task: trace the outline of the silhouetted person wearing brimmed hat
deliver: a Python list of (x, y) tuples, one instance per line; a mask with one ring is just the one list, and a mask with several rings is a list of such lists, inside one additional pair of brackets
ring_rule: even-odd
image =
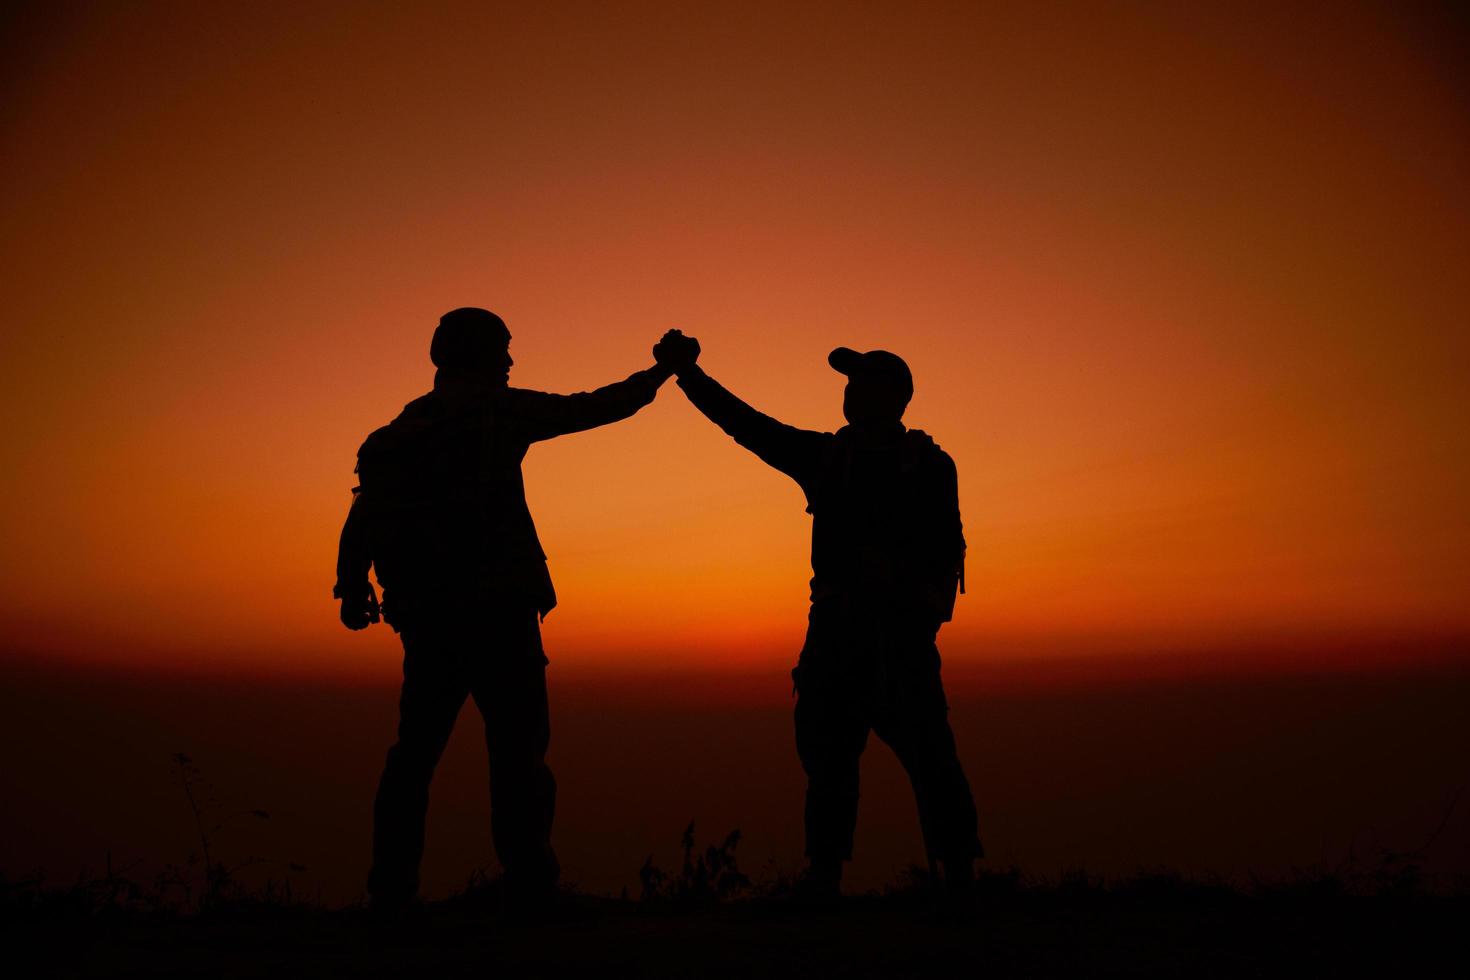
[(670, 330), (654, 349), (657, 361), (674, 367), (680, 387), (696, 407), (737, 442), (802, 486), (813, 518), (811, 605), (806, 641), (793, 674), (799, 696), (795, 712), (797, 750), (808, 777), (805, 811), (806, 849), (810, 864), (803, 886), (816, 897), (837, 895), (844, 861), (850, 859), (858, 807), (859, 761), (871, 730), (892, 747), (913, 783), (928, 858), (941, 866), (949, 889), (962, 896), (971, 890), (974, 860), (980, 855), (975, 806), (948, 721), (936, 640), (939, 626), (950, 619), (963, 572), (964, 545), (953, 461), (923, 431), (906, 428), (901, 420), (914, 388), (905, 361), (886, 351), (833, 350), (828, 363), (848, 378), (842, 407), (848, 424), (834, 433), (800, 430), (759, 413), (705, 374), (697, 364), (698, 342)]
[(399, 907), (416, 896), (431, 778), (465, 699), (472, 696), (484, 719), (489, 758), (493, 840), (512, 896), (533, 900), (548, 895), (560, 872), (550, 839), (557, 787), (544, 760), (550, 733), (540, 622), (557, 601), (526, 500), (520, 465), (531, 443), (629, 418), (652, 400), (672, 368), (660, 364), (590, 393), (556, 395), (508, 387), (510, 334), (500, 317), (481, 308), (460, 308), (443, 315), (431, 341), (430, 358), (437, 368), (433, 391), (409, 403), (397, 418), (368, 437), (358, 452), (359, 485), (342, 532), (334, 596), (341, 600), (341, 622), (355, 630), (379, 619), (379, 607), (367, 574), (371, 565), (384, 592), (380, 615), (401, 635), (404, 657), (398, 740), (388, 753), (374, 808), (373, 864), (367, 885), (375, 906)]

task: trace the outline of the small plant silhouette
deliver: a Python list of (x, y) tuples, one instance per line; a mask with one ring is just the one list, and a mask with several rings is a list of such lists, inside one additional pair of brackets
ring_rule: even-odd
[(719, 845), (709, 845), (701, 852), (696, 845), (695, 823), (692, 819), (681, 836), (681, 845), (684, 855), (682, 870), (678, 877), (672, 878), (653, 863), (652, 855), (647, 856), (639, 873), (641, 887), (640, 902), (666, 902), (688, 905), (704, 905), (737, 897), (751, 889), (751, 879), (738, 869), (736, 853), (741, 837), (740, 829), (732, 830)]
[[(202, 858), (204, 869), (204, 887), (197, 904), (201, 910), (227, 902), (244, 900), (248, 895), (235, 878), (241, 870), (258, 865), (281, 865), (291, 872), (306, 872), (304, 865), (251, 856), (232, 867), (216, 859), (214, 846), (220, 833), (242, 819), (269, 820), (269, 811), (257, 808), (222, 814), (223, 809), (214, 786), (202, 773), (191, 757), (178, 751), (171, 758), (194, 820), (199, 840), (199, 852), (189, 854), (186, 864), (191, 867)], [(185, 905), (191, 904), (192, 892), (191, 876), (169, 867), (159, 878), (157, 885), (160, 895), (174, 889), (182, 891)], [(290, 902), (293, 898), (290, 880), (278, 884), (270, 879), (265, 886), (265, 900)]]
[(1443, 799), (1439, 823), (1415, 846), (1401, 847), (1382, 841), (1372, 827), (1367, 830), (1367, 855), (1359, 854), (1356, 832), (1350, 842), (1346, 856), (1334, 867), (1300, 869), (1293, 887), (1306, 887), (1325, 894), (1342, 894), (1411, 896), (1423, 894), (1448, 885), (1452, 891), (1459, 887), (1452, 876), (1435, 874), (1424, 869), (1429, 862), (1429, 853), (1448, 827), (1468, 787), (1462, 785)]

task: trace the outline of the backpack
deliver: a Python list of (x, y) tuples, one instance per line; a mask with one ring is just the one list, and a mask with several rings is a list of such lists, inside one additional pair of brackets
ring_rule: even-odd
[(443, 474), (433, 425), (405, 423), (402, 418), (371, 433), (359, 449), (356, 471), (360, 484), (354, 489), (355, 503), (364, 508), (367, 546), (380, 582), (385, 588), (426, 585), (442, 570), (449, 543), (442, 522)]

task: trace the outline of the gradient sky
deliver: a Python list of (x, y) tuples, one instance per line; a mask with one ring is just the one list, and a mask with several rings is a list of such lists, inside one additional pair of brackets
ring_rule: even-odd
[[(887, 347), (909, 360), (918, 388), (907, 421), (932, 433), (959, 463), (970, 591), (942, 638), (952, 659), (1051, 649), (1206, 648), (1270, 638), (1286, 663), (1296, 641), (1470, 635), (1470, 394), (1470, 91), (1451, 18), (1381, 6), (1018, 4), (447, 5), (130, 3), (11, 10), (0, 60), (0, 286), (7, 308), (0, 344), (0, 609), (10, 649), (131, 663), (393, 670), (393, 635), (342, 631), (329, 596), (358, 443), (431, 383), (427, 340), (440, 312), (466, 304), (496, 309), (513, 329), (514, 385), (561, 392), (595, 387), (647, 365), (657, 335), (674, 325), (702, 339), (707, 370), (759, 408), (802, 427), (838, 427), (842, 379), (824, 364), (832, 346)], [(562, 602), (544, 626), (552, 657), (578, 663), (741, 663), (794, 656), (804, 622), (809, 524), (798, 489), (710, 427), (672, 386), (631, 422), (532, 448), (525, 479)]]

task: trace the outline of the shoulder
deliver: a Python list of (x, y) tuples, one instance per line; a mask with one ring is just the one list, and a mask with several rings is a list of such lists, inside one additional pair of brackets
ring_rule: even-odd
[(497, 416), (509, 420), (533, 418), (549, 410), (566, 396), (530, 389), (508, 387), (495, 391), (491, 396), (491, 404)]
[(941, 448), (931, 435), (920, 429), (909, 429), (905, 434), (905, 454), (911, 465), (927, 469), (939, 474), (954, 474), (957, 470), (953, 458)]
[(820, 437), (834, 448), (848, 447), (852, 445), (856, 437), (851, 425), (844, 425), (831, 433), (812, 430), (803, 430), (809, 431), (811, 435)]
[(549, 393), (535, 390), (509, 387), (497, 391), (492, 397), (495, 402), (512, 407), (520, 405), (537, 403), (556, 396)]
[(360, 447), (358, 453), (359, 458), (393, 451), (411, 443), (434, 425), (441, 413), (441, 407), (431, 392), (408, 403), (392, 421), (370, 433)]
[(402, 434), (411, 434), (433, 424), (445, 414), (446, 406), (443, 398), (432, 391), (407, 403), (397, 417), (384, 428), (389, 431)]

